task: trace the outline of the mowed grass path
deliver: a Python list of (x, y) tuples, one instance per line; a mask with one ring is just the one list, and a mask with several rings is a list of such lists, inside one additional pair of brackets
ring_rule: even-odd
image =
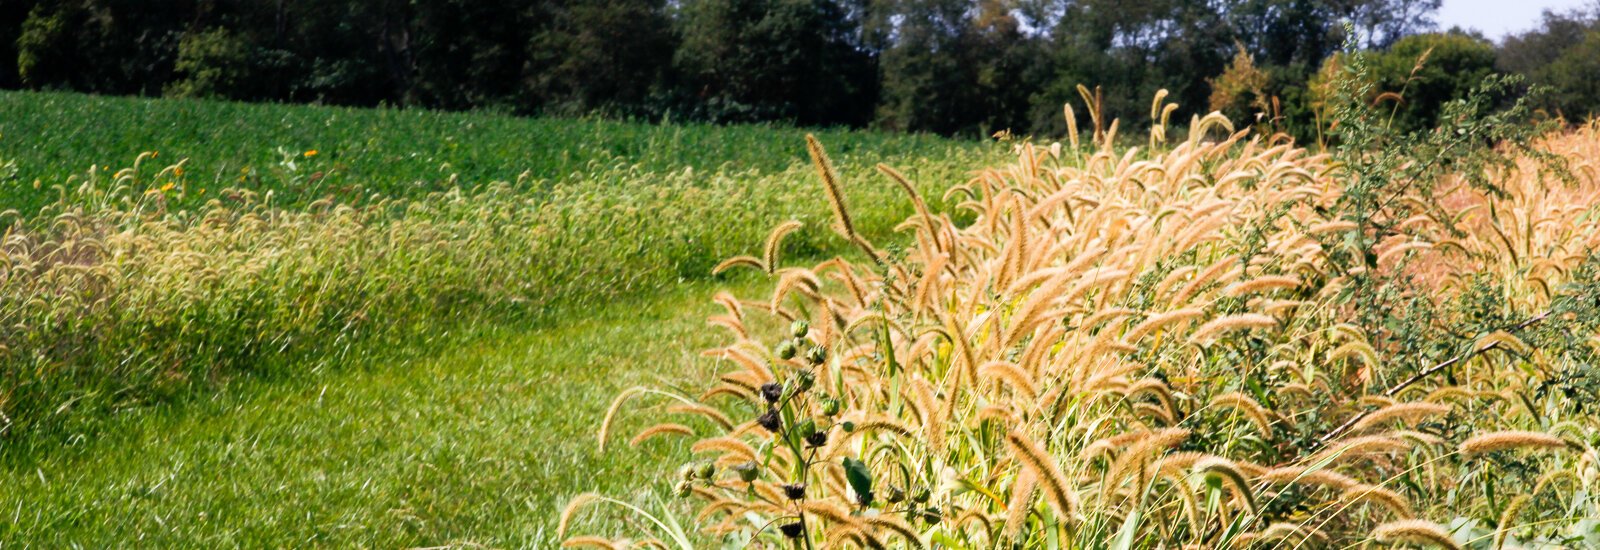
[[(657, 439), (634, 450), (625, 443), (643, 420), (624, 421), (605, 455), (597, 454), (594, 431), (611, 399), (628, 385), (681, 383), (709, 365), (697, 352), (726, 341), (724, 332), (706, 327), (704, 318), (718, 309), (709, 299), (718, 287), (748, 292), (752, 282), (690, 283), (659, 295), (618, 302), (553, 326), (484, 328), (478, 334), (440, 339), (439, 351), (365, 365), (346, 365), (286, 380), (244, 379), (209, 400), (182, 402), (135, 411), (107, 420), (79, 444), (24, 440), (8, 442), (0, 488), (0, 540), (49, 547), (367, 546), (372, 548), (440, 545), (553, 548), (556, 515), (570, 496), (589, 489), (648, 502), (639, 486), (667, 492), (673, 467), (687, 457), (681, 443)], [(589, 523), (586, 532), (607, 530)]]

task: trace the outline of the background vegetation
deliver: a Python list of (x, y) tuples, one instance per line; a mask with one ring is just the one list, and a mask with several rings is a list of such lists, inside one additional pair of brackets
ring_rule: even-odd
[[(385, 105), (569, 115), (596, 113), (614, 116), (720, 122), (777, 121), (811, 126), (838, 125), (969, 135), (1000, 131), (1061, 135), (1059, 108), (1080, 84), (1105, 88), (1104, 117), (1134, 118), (1155, 89), (1167, 88), (1187, 112), (1228, 107), (1234, 119), (1247, 123), (1259, 112), (1304, 140), (1314, 136), (1318, 99), (1309, 82), (1346, 37), (1340, 21), (1350, 21), (1365, 49), (1389, 50), (1409, 60), (1435, 42), (1452, 51), (1474, 51), (1451, 60), (1469, 64), (1458, 70), (1416, 75), (1419, 87), (1450, 91), (1463, 75), (1492, 69), (1520, 73), (1563, 90), (1542, 107), (1578, 119), (1600, 107), (1591, 76), (1600, 30), (1594, 10), (1548, 15), (1542, 27), (1496, 45), (1452, 30), (1402, 42), (1403, 38), (1438, 31), (1430, 19), (1440, 0), (1165, 0), (1138, 2), (1107, 0), (526, 0), (513, 2), (284, 0), (272, 2), (198, 0), (152, 3), (123, 0), (27, 0), (0, 5), (0, 88), (354, 105)], [(1213, 95), (1213, 85), (1241, 49), (1253, 57), (1259, 76), (1257, 102)], [(1419, 116), (1438, 108), (1435, 92), (1409, 97)], [(1408, 67), (1393, 67), (1387, 78), (1407, 78)]]
[[(214, 385), (238, 373), (294, 364), (294, 357), (342, 357), (358, 339), (410, 337), (484, 319), (513, 319), (563, 304), (583, 306), (708, 275), (716, 259), (785, 218), (809, 223), (794, 239), (800, 253), (821, 253), (825, 208), (806, 200), (809, 168), (792, 153), (800, 133), (763, 127), (660, 126), (449, 114), (12, 93), (0, 97), (8, 139), (2, 143), (6, 201), (4, 242), (0, 242), (0, 430), (79, 417), (78, 411), (146, 404), (176, 392)], [(931, 187), (962, 181), (967, 168), (997, 152), (984, 144), (924, 137), (834, 132), (859, 149), (849, 156), (852, 177), (867, 177), (874, 162), (894, 160)], [(890, 206), (862, 216), (864, 226), (885, 234), (907, 206)], [(861, 199), (884, 203), (890, 187), (869, 185)], [(95, 131), (62, 123), (88, 116)], [(164, 148), (138, 153), (141, 143)]]

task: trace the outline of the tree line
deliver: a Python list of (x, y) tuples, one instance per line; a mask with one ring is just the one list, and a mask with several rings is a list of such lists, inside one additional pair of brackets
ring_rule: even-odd
[(1373, 73), (1381, 89), (1404, 90), (1396, 104), (1399, 120), (1420, 125), (1437, 112), (1437, 104), (1492, 71), (1516, 72), (1557, 88), (1544, 104), (1550, 112), (1577, 118), (1600, 110), (1600, 10), (1547, 14), (1541, 27), (1495, 44), (1476, 34), (1435, 28), (1438, 0), (509, 0), (16, 0), (0, 3), (0, 88), (73, 90), (93, 93), (488, 110), (537, 115), (585, 115), (720, 122), (776, 121), (809, 126), (839, 125), (946, 134), (1057, 133), (1065, 130), (1060, 105), (1078, 97), (1078, 85), (1102, 89), (1101, 117), (1143, 120), (1153, 93), (1162, 88), (1188, 112), (1221, 109), (1234, 118), (1270, 124), (1304, 136), (1319, 120), (1319, 86), (1352, 28), (1358, 45), (1376, 52)]

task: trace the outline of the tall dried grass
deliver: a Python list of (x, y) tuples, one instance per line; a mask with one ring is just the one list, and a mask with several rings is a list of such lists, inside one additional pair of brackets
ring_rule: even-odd
[[(1212, 116), (1196, 120), (1188, 140), (1150, 151), (1118, 150), (1099, 128), (1088, 148), (1020, 144), (1013, 165), (987, 169), (946, 193), (952, 208), (920, 211), (901, 225), (913, 245), (883, 252), (853, 237), (838, 187), (873, 185), (828, 174), (819, 145), (812, 143), (841, 232), (881, 263), (829, 260), (813, 266), (767, 266), (777, 280), (810, 282), (773, 298), (741, 302), (744, 316), (727, 316), (731, 349), (752, 353), (771, 376), (756, 380), (734, 362), (703, 402), (747, 423), (708, 436), (744, 440), (757, 456), (704, 446), (697, 459), (745, 469), (747, 476), (715, 475), (683, 481), (680, 490), (706, 502), (703, 526), (709, 534), (806, 548), (937, 544), (950, 547), (1138, 545), (1142, 547), (1339, 546), (1371, 539), (1452, 546), (1474, 534), (1471, 518), (1500, 518), (1503, 496), (1522, 489), (1502, 472), (1572, 473), (1538, 520), (1552, 533), (1596, 513), (1592, 484), (1600, 472), (1589, 438), (1600, 425), (1571, 398), (1534, 392), (1572, 358), (1466, 338), (1474, 351), (1438, 368), (1404, 363), (1406, 352), (1351, 326), (1339, 292), (1349, 279), (1327, 256), (1356, 227), (1326, 210), (1343, 191), (1341, 167), (1278, 136), (1254, 136)], [(1538, 146), (1576, 163), (1579, 181), (1571, 187), (1526, 169), (1492, 176), (1505, 183), (1503, 196), (1445, 182), (1445, 216), (1407, 220), (1402, 239), (1380, 244), (1381, 271), (1414, 275), (1421, 291), (1447, 305), (1487, 286), (1505, 291), (1498, 314), (1510, 319), (1536, 318), (1600, 247), (1600, 124), (1546, 137)], [(764, 484), (805, 485), (803, 497), (790, 501), (765, 497)], [(809, 324), (780, 334), (759, 330), (765, 317)], [(1544, 435), (1558, 425), (1583, 439)], [(1207, 127), (1230, 129), (1218, 140), (1206, 138)], [(1438, 319), (1439, 343), (1455, 320)], [(893, 423), (895, 430), (863, 430), (868, 423)], [(1435, 389), (1452, 392), (1452, 399), (1426, 399)], [(773, 398), (745, 390), (765, 383)]]

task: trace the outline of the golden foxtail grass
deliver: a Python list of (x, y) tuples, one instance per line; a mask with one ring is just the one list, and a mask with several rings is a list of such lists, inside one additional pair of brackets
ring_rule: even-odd
[[(1600, 186), (1591, 172), (1565, 183), (1533, 169), (1488, 171), (1503, 193), (1440, 180), (1436, 193), (1406, 192), (1394, 200), (1428, 204), (1431, 213), (1399, 225), (1404, 237), (1374, 243), (1356, 266), (1338, 262), (1366, 226), (1333, 209), (1355, 175), (1329, 155), (1238, 129), (1217, 113), (1192, 118), (1188, 139), (1165, 144), (1166, 128), (1151, 130), (1150, 150), (1117, 151), (1115, 121), (1101, 120), (1100, 94), (1081, 87), (1095, 132), (1084, 149), (1074, 129), (1063, 145), (1017, 142), (1015, 164), (978, 170), (966, 182), (950, 182), (949, 209), (925, 203), (900, 173), (880, 168), (911, 208), (900, 244), (880, 250), (862, 238), (843, 199), (848, 192), (817, 139), (806, 141), (839, 235), (874, 261), (828, 260), (812, 266), (774, 266), (770, 251), (745, 263), (768, 268), (779, 292), (721, 320), (734, 346), (755, 351), (772, 378), (706, 402), (746, 429), (700, 434), (696, 450), (730, 453), (754, 466), (681, 481), (680, 492), (703, 502), (711, 536), (754, 537), (771, 546), (835, 544), (1057, 547), (1127, 540), (1158, 547), (1215, 547), (1236, 542), (1339, 547), (1368, 541), (1458, 546), (1438, 525), (1469, 525), (1488, 541), (1498, 521), (1538, 522), (1531, 536), (1555, 541), (1596, 511), (1592, 483), (1600, 477), (1600, 455), (1575, 434), (1600, 430), (1578, 386), (1559, 382), (1580, 374), (1597, 321), (1550, 310), (1577, 307), (1600, 262), (1584, 252), (1600, 244)], [(1417, 309), (1378, 327), (1357, 313), (1349, 293), (1377, 278)], [(1600, 157), (1600, 126), (1591, 124), (1543, 138), (1538, 149), (1579, 164)], [(1558, 493), (1563, 509), (1505, 508), (1505, 496), (1530, 491), (1539, 479), (1543, 498)], [(1583, 336), (1561, 345), (1537, 320), (1548, 319)], [(1158, 96), (1150, 117), (1163, 126), (1171, 111)], [(750, 480), (787, 488), (749, 492)], [(1518, 449), (1572, 452), (1495, 453)], [(749, 369), (732, 360), (725, 373)]]

